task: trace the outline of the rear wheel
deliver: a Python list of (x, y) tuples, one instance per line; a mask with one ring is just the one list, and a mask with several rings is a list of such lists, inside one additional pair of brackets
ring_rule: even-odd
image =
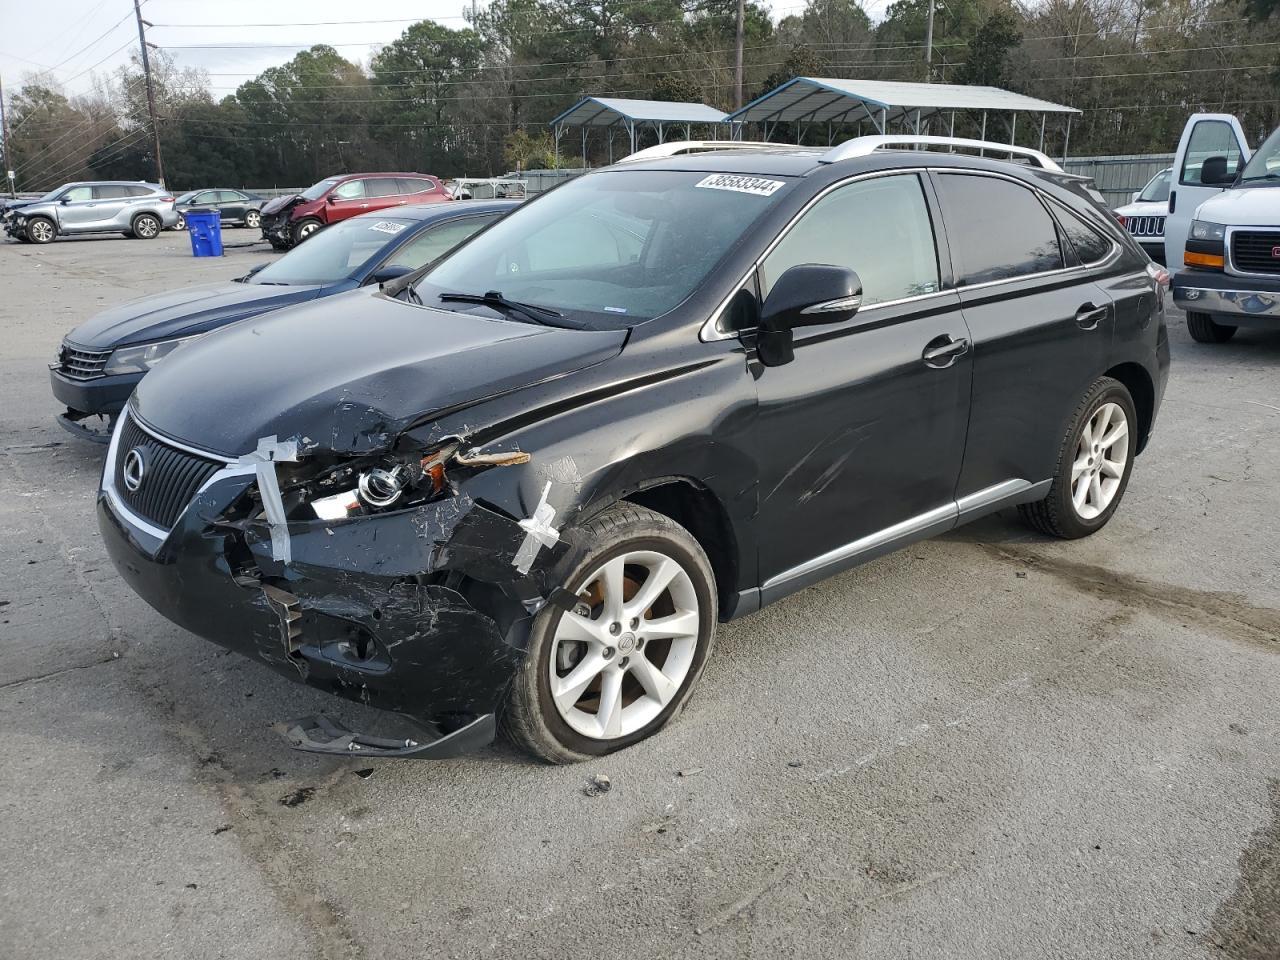
[(292, 237), (295, 244), (302, 242), (319, 230), (322, 226), (321, 221), (311, 218), (300, 220), (292, 229)]
[(709, 562), (696, 540), (671, 518), (631, 504), (618, 503), (566, 537), (572, 545), (562, 582), (576, 600), (571, 610), (548, 604), (534, 620), (528, 652), (517, 674), (501, 715), (502, 728), (514, 743), (549, 763), (570, 763), (614, 752), (652, 735), (678, 713), (701, 674), (714, 640), (717, 619), (716, 592)]
[(1237, 326), (1217, 323), (1210, 314), (1198, 312), (1187, 312), (1187, 325), (1189, 333), (1195, 341), (1202, 343), (1223, 343), (1231, 339), (1237, 331)]
[(132, 220), (132, 236), (141, 239), (153, 239), (159, 235), (162, 229), (161, 221), (152, 214), (140, 214)]
[(1123, 383), (1109, 377), (1102, 377), (1092, 385), (1081, 400), (1063, 441), (1055, 476), (1047, 496), (1041, 501), (1018, 507), (1023, 519), (1043, 534), (1073, 540), (1091, 534), (1106, 524), (1116, 510), (1127, 487), (1138, 443), (1137, 420), (1132, 397)]
[(246, 212), (244, 219), (244, 225), (249, 228), (256, 229), (260, 228), (261, 222), (261, 217), (259, 211), (254, 210), (250, 210)]
[(43, 217), (35, 217), (27, 221), (25, 231), (26, 237), (30, 242), (38, 244), (46, 244), (52, 242), (56, 237), (56, 229), (52, 221)]
[(177, 221), (172, 229), (182, 231), (186, 229), (185, 216), (179, 212)]

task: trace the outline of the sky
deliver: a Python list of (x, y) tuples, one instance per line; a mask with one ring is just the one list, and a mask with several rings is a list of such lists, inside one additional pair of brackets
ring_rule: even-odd
[[(429, 17), (455, 29), (466, 25), (462, 12), (469, 0), (367, 0), (362, 4), (345, 0), (143, 0), (143, 18), (155, 25), (147, 30), (148, 41), (169, 51), (179, 65), (206, 69), (215, 99), (233, 92), (237, 86), (268, 67), (285, 62), (298, 51), (317, 43), (330, 43), (345, 57), (365, 64), (379, 45), (395, 40), (409, 24)], [(105, 76), (137, 50), (137, 29), (131, 0), (0, 0), (0, 76), (8, 94), (20, 84), (24, 74), (50, 68), (69, 95), (91, 90), (94, 75)], [(776, 18), (800, 10), (804, 0), (768, 0)], [(887, 0), (868, 0), (864, 4), (873, 17), (887, 4)]]

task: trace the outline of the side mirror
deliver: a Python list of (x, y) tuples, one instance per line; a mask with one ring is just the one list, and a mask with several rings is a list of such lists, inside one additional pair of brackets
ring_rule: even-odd
[(800, 264), (785, 271), (774, 284), (763, 304), (757, 332), (757, 354), (765, 366), (778, 366), (789, 362), (794, 358), (792, 329), (796, 327), (844, 322), (852, 318), (861, 305), (862, 284), (856, 272), (849, 268), (822, 264)]
[(59, 198), (59, 203), (65, 205), (71, 203), (71, 198), (69, 195), (65, 195)]
[(1226, 156), (1213, 156), (1206, 158), (1203, 162), (1201, 173), (1201, 184), (1206, 185), (1226, 185), (1234, 181), (1235, 177), (1234, 172), (1228, 173)]
[(340, 198), (335, 195), (335, 194), (330, 193), (327, 198), (327, 203), (332, 204), (337, 203)]
[(401, 264), (396, 265), (388, 265), (381, 268), (376, 271), (368, 278), (367, 283), (383, 284), (413, 272), (414, 268)]

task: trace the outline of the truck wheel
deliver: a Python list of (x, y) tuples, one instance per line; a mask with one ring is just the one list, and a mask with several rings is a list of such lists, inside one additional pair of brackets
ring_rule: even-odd
[(313, 218), (305, 218), (292, 227), (292, 237), (294, 244), (300, 243), (319, 230), (323, 225), (320, 221)]
[(135, 217), (131, 223), (132, 231), (131, 236), (140, 239), (153, 239), (159, 235), (162, 229), (162, 222), (153, 215), (144, 213)]
[(717, 595), (710, 565), (698, 542), (678, 523), (649, 509), (623, 502), (614, 505), (578, 529), (564, 531), (571, 548), (562, 563), (564, 587), (577, 599), (572, 610), (548, 603), (533, 621), (529, 647), (499, 716), (503, 731), (517, 745), (548, 763), (576, 762), (618, 751), (651, 735), (677, 715), (700, 676), (712, 647), (718, 618)]
[(1194, 341), (1202, 343), (1224, 343), (1231, 339), (1237, 331), (1237, 326), (1216, 323), (1210, 314), (1198, 312), (1188, 312), (1186, 316), (1188, 330)]
[(1066, 539), (1075, 539), (1094, 533), (1107, 523), (1115, 511), (1127, 487), (1138, 442), (1136, 413), (1131, 395), (1122, 383), (1109, 377), (1101, 377), (1088, 389), (1078, 405), (1062, 444), (1053, 481), (1047, 496), (1039, 502), (1019, 506), (1020, 515), (1029, 525), (1045, 534)]
[(44, 217), (34, 217), (27, 222), (25, 229), (26, 237), (30, 242), (38, 244), (46, 244), (52, 242), (56, 237), (56, 228), (52, 221)]

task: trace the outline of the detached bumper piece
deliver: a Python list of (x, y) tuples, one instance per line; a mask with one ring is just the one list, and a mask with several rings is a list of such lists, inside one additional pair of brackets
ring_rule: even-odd
[(484, 714), (461, 728), (430, 742), (421, 742), (411, 738), (395, 739), (371, 736), (353, 731), (324, 715), (314, 715), (278, 724), (274, 727), (296, 750), (332, 755), (419, 759), (442, 759), (456, 757), (471, 753), (493, 741), (496, 733), (496, 722), (493, 714)]
[[(109, 443), (115, 420), (114, 416), (81, 412), (69, 408), (66, 412), (56, 417), (57, 423), (65, 430), (77, 437), (96, 443), (105, 445)], [(97, 427), (84, 423), (90, 417), (98, 417), (102, 425)]]

